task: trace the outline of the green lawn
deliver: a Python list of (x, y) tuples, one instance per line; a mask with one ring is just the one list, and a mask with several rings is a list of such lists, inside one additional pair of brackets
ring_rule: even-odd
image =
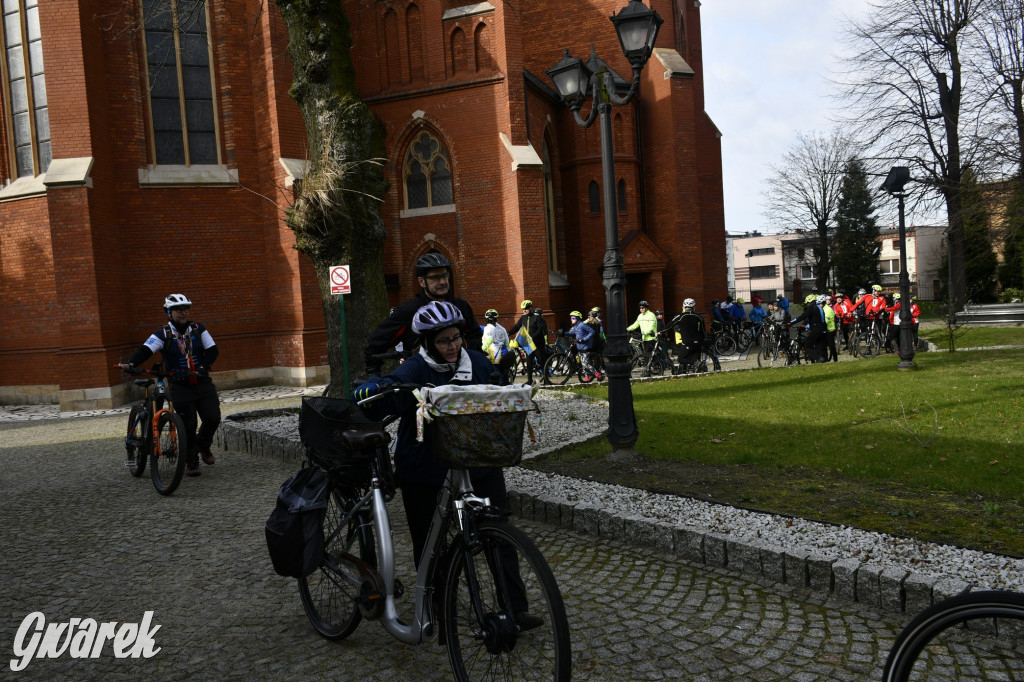
[[(640, 487), (715, 499), (722, 502), (1024, 555), (1024, 432), (1024, 350), (917, 354), (915, 371), (899, 372), (895, 356), (831, 364), (733, 372), (632, 385), (640, 437), (635, 448), (646, 460), (634, 467), (605, 465), (606, 441), (593, 441), (530, 463), (533, 467), (564, 472), (587, 470), (586, 475)], [(578, 389), (597, 396), (607, 395), (604, 386)]]
[[(1024, 345), (1024, 327), (989, 327), (977, 325), (961, 327), (955, 331), (955, 344), (957, 348), (983, 347), (1013, 345)], [(923, 329), (919, 335), (927, 339), (942, 349), (948, 349), (949, 343), (949, 335), (946, 327)]]

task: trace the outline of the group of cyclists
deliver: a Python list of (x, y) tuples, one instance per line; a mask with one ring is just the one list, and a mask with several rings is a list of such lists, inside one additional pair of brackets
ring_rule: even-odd
[[(813, 293), (804, 297), (802, 314), (794, 318), (790, 316), (788, 299), (781, 294), (764, 308), (762, 299), (755, 294), (752, 298), (752, 306), (748, 317), (743, 306), (729, 297), (721, 304), (716, 300), (712, 302), (712, 328), (715, 332), (737, 334), (745, 325), (750, 327), (755, 341), (760, 343), (767, 327), (773, 326), (777, 329), (785, 329), (792, 325), (805, 327), (806, 332), (803, 342), (807, 357), (813, 362), (838, 361), (838, 350), (852, 350), (858, 335), (866, 335), (876, 340), (877, 347), (888, 353), (898, 352), (898, 337), (902, 304), (900, 292), (887, 295), (879, 284), (873, 284), (870, 291), (861, 287), (852, 298), (844, 289), (830, 290), (823, 294)], [(911, 294), (908, 309), (911, 317), (914, 346), (917, 344), (920, 310), (915, 296)]]

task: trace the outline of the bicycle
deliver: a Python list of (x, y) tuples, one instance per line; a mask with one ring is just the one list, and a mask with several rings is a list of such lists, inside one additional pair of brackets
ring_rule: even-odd
[(677, 375), (696, 374), (707, 373), (713, 371), (721, 371), (721, 366), (715, 350), (714, 339), (710, 335), (706, 335), (701, 348), (700, 354), (694, 361), (681, 364), (676, 368), (673, 364), (673, 374)]
[[(584, 370), (581, 353), (586, 351), (579, 351), (574, 341), (567, 345), (557, 344), (567, 350), (554, 352), (546, 360), (543, 369), (543, 383), (550, 385), (565, 385), (571, 376), (576, 376), (581, 383), (590, 383), (595, 377)], [(565, 334), (557, 334), (558, 339), (567, 338)]]
[(631, 377), (638, 378), (664, 375), (665, 370), (671, 370), (673, 364), (667, 354), (662, 348), (660, 342), (656, 339), (651, 347), (650, 351), (646, 350), (639, 334), (632, 333), (629, 340), (631, 352), (629, 362)]
[[(445, 646), (455, 679), (500, 678), (569, 680), (571, 673), (571, 646), (568, 622), (558, 585), (543, 555), (526, 534), (507, 521), (508, 512), (474, 494), (468, 468), (479, 466), (509, 466), (520, 461), (525, 412), (513, 412), (511, 431), (498, 428), (488, 420), (493, 414), (459, 415), (480, 420), (481, 449), (470, 457), (458, 429), (442, 434), (440, 416), (433, 434), (452, 449), (435, 444), (435, 456), (450, 467), (437, 503), (413, 589), (414, 612), (411, 622), (400, 619), (395, 601), (405, 593), (396, 576), (395, 551), (387, 503), (396, 491), (389, 453), (387, 427), (397, 416), (374, 423), (358, 407), (400, 391), (419, 391), (419, 386), (402, 384), (383, 387), (382, 391), (358, 403), (342, 399), (304, 398), (299, 428), (308, 463), (326, 470), (332, 487), (323, 526), (325, 549), (319, 566), (310, 576), (298, 579), (302, 606), (313, 627), (326, 639), (339, 640), (349, 636), (363, 619), (379, 620), (386, 631), (406, 645), (435, 641)], [(532, 614), (541, 614), (540, 623), (526, 628), (518, 626), (516, 612), (525, 602)], [(429, 402), (429, 393), (418, 394)]]
[(857, 333), (852, 341), (854, 356), (866, 358), (879, 356), (882, 352), (884, 335), (881, 333), (880, 328), (885, 321), (872, 319), (867, 329)]
[(134, 477), (141, 477), (145, 470), (147, 458), (151, 460), (150, 472), (154, 488), (162, 495), (170, 495), (178, 488), (184, 474), (188, 449), (185, 425), (181, 417), (173, 412), (173, 406), (167, 388), (167, 375), (158, 363), (148, 370), (130, 367), (123, 370), (130, 375), (150, 374), (153, 378), (133, 380), (136, 386), (144, 387), (146, 395), (141, 402), (131, 407), (129, 414), (125, 445), (128, 457), (123, 463)]
[[(942, 668), (947, 678), (957, 667), (956, 652), (964, 650), (961, 640), (972, 634), (977, 635), (994, 634), (1019, 640), (1020, 625), (1011, 623), (1007, 628), (1000, 628), (1001, 619), (1024, 620), (1024, 595), (1006, 591), (980, 591), (959, 595), (939, 602), (918, 614), (899, 634), (886, 660), (882, 678), (884, 682), (905, 682), (912, 678), (925, 680), (933, 668)], [(966, 664), (977, 671), (983, 660), (971, 652), (963, 652), (971, 659)], [(1018, 660), (1020, 643), (1006, 655), (1012, 660)], [(946, 650), (944, 634), (957, 640), (955, 645)], [(972, 627), (970, 623), (980, 620), (980, 627)], [(967, 625), (967, 629), (960, 629), (960, 625)], [(951, 632), (956, 627), (957, 633)]]

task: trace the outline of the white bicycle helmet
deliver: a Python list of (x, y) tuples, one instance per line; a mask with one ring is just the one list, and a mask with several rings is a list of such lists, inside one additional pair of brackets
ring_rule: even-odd
[(817, 297), (817, 303), (820, 305), (827, 303), (828, 299), (828, 295), (822, 294)]
[(691, 308), (689, 309), (695, 308), (696, 303), (694, 299), (690, 298), (686, 298), (683, 303), (683, 309)]
[(185, 306), (191, 306), (192, 302), (183, 294), (177, 293), (179, 294), (171, 294), (166, 297), (164, 303), (164, 308), (167, 313), (173, 308)]
[(458, 308), (453, 304), (447, 301), (432, 301), (417, 310), (413, 317), (412, 324), (413, 332), (420, 335), (454, 326), (463, 327), (464, 319)]

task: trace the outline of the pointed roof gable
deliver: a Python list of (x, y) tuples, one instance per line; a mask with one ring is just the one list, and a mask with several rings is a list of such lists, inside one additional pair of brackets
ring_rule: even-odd
[(621, 242), (620, 249), (623, 259), (625, 272), (630, 273), (661, 271), (667, 267), (670, 259), (657, 245), (649, 235), (635, 229), (626, 233)]

